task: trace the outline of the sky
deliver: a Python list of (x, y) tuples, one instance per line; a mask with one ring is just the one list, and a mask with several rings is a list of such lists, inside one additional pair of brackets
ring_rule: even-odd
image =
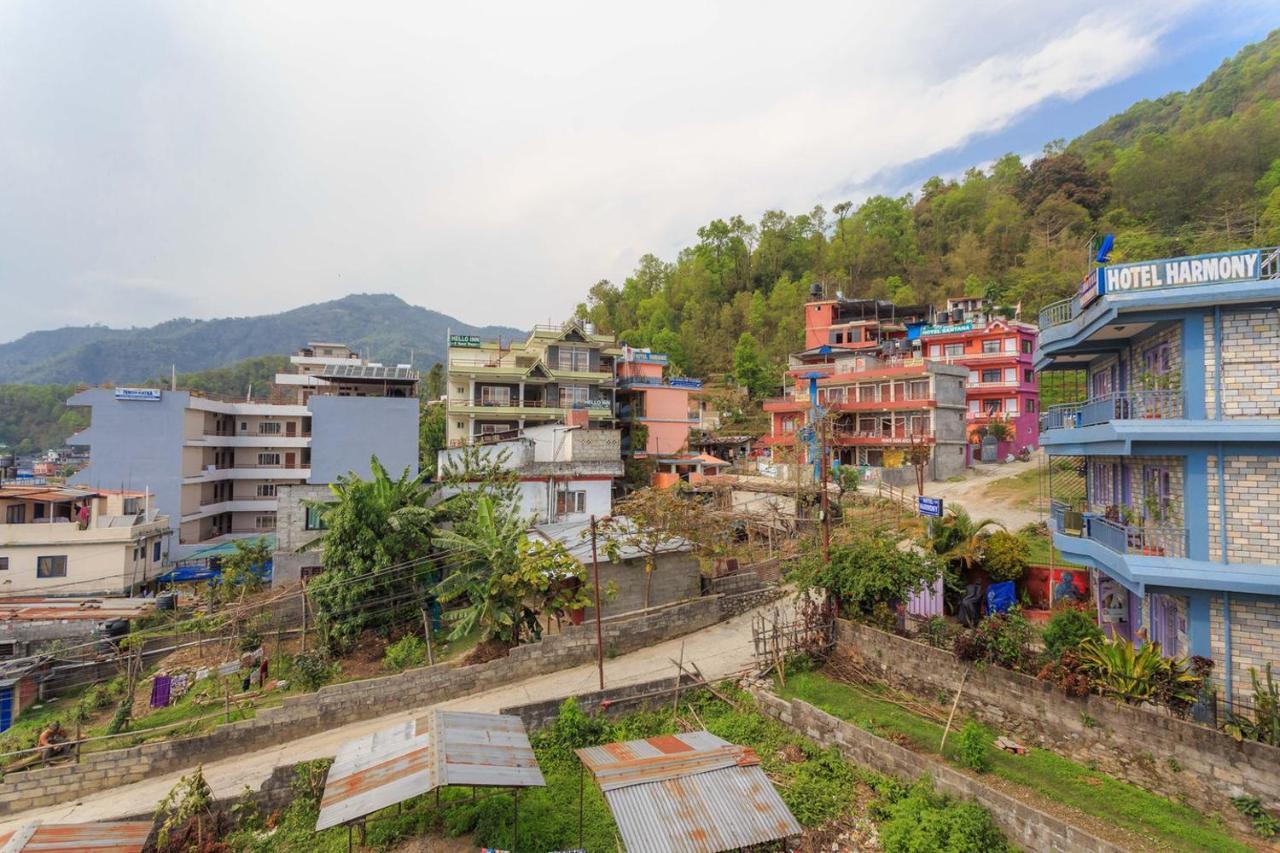
[(1075, 136), (1139, 99), (1193, 86), (1230, 54), (1280, 25), (1280, 4), (1261, 0), (1133, 2), (791, 2), (506, 3), (152, 2), (86, 3), (69, 0), (0, 0), (0, 341), (63, 325), (143, 326), (180, 316), (201, 318), (269, 313), (357, 292), (387, 292), (474, 324), (529, 325), (563, 319), (601, 277), (621, 282), (647, 251), (671, 259), (709, 220), (779, 208), (793, 212), (881, 193), (910, 192), (931, 174), (955, 174), (1011, 151), (1033, 157), (1049, 139)]

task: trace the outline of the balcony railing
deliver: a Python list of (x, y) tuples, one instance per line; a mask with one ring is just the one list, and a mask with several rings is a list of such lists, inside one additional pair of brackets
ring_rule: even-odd
[(1039, 325), (1042, 329), (1066, 323), (1080, 313), (1079, 297), (1071, 297), (1046, 306), (1039, 312)]
[(1188, 553), (1188, 531), (1184, 528), (1155, 525), (1132, 525), (1110, 520), (1099, 515), (1074, 511), (1068, 503), (1058, 500), (1050, 500), (1050, 517), (1054, 528), (1058, 533), (1090, 539), (1119, 554), (1185, 558)]
[(1183, 418), (1185, 413), (1185, 396), (1183, 392), (1171, 390), (1138, 390), (1117, 392), (1078, 403), (1064, 404), (1050, 407), (1041, 417), (1041, 431), (1055, 429), (1090, 426), (1117, 420)]

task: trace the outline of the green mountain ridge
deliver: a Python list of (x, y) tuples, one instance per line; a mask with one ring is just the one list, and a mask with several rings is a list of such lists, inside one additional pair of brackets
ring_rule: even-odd
[(309, 341), (343, 342), (386, 364), (412, 362), (425, 368), (445, 357), (447, 331), (489, 338), (519, 336), (521, 331), (503, 326), (473, 326), (440, 313), (412, 305), (391, 294), (353, 294), (336, 300), (300, 307), (276, 314), (206, 320), (174, 319), (148, 328), (115, 329), (99, 326), (74, 327), (34, 332), (0, 346), (0, 382), (52, 384), (140, 383), (169, 373), (172, 366), (185, 373), (229, 366), (248, 358), (288, 354)]

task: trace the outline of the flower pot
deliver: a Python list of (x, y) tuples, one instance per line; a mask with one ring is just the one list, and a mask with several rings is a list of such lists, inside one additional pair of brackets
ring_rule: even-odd
[(1141, 553), (1145, 556), (1165, 556), (1165, 549), (1161, 547), (1149, 546), (1144, 546)]
[(569, 620), (572, 625), (582, 625), (585, 619), (585, 608), (575, 608), (568, 611)]

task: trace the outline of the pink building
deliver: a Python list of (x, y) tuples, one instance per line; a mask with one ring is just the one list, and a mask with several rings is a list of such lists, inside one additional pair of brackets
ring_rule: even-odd
[[(624, 347), (622, 356), (616, 362), (617, 380), (618, 418), (623, 431), (623, 454), (634, 456), (672, 455), (686, 448), (690, 429), (698, 420), (690, 415), (689, 393), (702, 387), (700, 380), (663, 376), (668, 360), (666, 355)], [(648, 434), (643, 447), (633, 446), (633, 437), (638, 425)]]

